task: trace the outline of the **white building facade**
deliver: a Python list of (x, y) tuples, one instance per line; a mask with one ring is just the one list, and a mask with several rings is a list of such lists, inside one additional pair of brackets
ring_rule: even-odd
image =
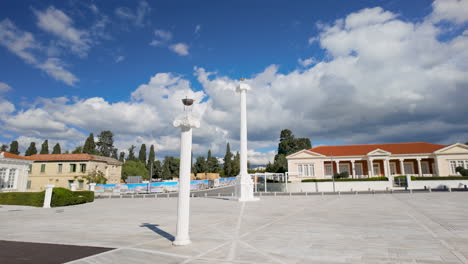
[(456, 167), (463, 167), (468, 170), (468, 146), (460, 143), (454, 144), (449, 146), (422, 142), (410, 143), (376, 144), (366, 145), (322, 146), (306, 150), (302, 150), (287, 156), (289, 178), (294, 181), (299, 181), (303, 179), (330, 179), (334, 173), (348, 172), (350, 178), (391, 177), (398, 175), (407, 175), (423, 177), (448, 176), (454, 176), (459, 175), (456, 171)]
[(26, 157), (16, 155), (6, 152), (0, 151), (0, 192), (22, 192), (26, 191), (28, 183), (28, 177), (30, 165), (33, 162)]

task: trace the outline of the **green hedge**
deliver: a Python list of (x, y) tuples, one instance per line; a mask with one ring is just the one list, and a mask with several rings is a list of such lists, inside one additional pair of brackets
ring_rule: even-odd
[[(67, 189), (57, 187), (59, 188), (53, 188), (51, 207), (65, 206), (85, 203), (94, 201), (94, 192), (90, 191), (77, 191), (73, 192)], [(9, 205), (19, 205), (32, 206), (43, 207), (45, 191), (40, 192), (18, 192), (0, 193), (0, 204)]]
[[(335, 179), (335, 182), (340, 182), (347, 181), (345, 182), (352, 181), (388, 181), (388, 178), (386, 177), (373, 177), (369, 178), (361, 178), (357, 179), (351, 178), (345, 178)], [(306, 180), (302, 180), (302, 182), (331, 182), (334, 180), (330, 179), (304, 179)]]
[(41, 192), (16, 192), (0, 193), (0, 204), (7, 205), (18, 205), (33, 206), (42, 207), (44, 202), (44, 199), (45, 191)]
[[(425, 177), (411, 176), (411, 180), (414, 181), (418, 181), (437, 180), (468, 180), (468, 177), (464, 176), (450, 176), (432, 177)], [(394, 178), (406, 178), (406, 175), (400, 175), (398, 176), (394, 176)]]

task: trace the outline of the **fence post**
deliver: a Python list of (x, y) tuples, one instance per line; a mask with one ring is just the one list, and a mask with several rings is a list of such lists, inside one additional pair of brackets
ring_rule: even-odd
[(45, 185), (46, 190), (45, 191), (45, 195), (44, 199), (43, 208), (51, 208), (51, 201), (53, 189), (54, 185), (52, 184), (49, 184)]
[(407, 184), (407, 188), (410, 189), (412, 189), (412, 183), (411, 176), (410, 175), (406, 175)]

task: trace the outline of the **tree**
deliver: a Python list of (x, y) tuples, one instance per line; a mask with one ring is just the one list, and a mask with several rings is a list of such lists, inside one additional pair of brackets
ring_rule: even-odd
[(223, 169), (224, 173), (224, 176), (227, 177), (233, 176), (233, 171), (232, 158), (233, 156), (230, 150), (230, 145), (231, 144), (227, 143), (226, 152), (224, 158), (224, 165)]
[(55, 143), (57, 144), (53, 147), (53, 151), (52, 154), (61, 154), (61, 147), (59, 143)]
[(134, 151), (136, 147), (134, 145), (130, 145), (132, 146), (128, 149), (129, 152), (127, 157), (127, 161), (132, 160), (136, 160), (136, 158), (134, 152)]
[(29, 156), (37, 154), (37, 150), (35, 144), (35, 142), (31, 142), (29, 147), (28, 148), (25, 153), (25, 156)]
[(85, 141), (82, 152), (84, 153), (91, 154), (96, 154), (96, 145), (94, 140), (94, 136), (91, 132)]
[(83, 147), (81, 146), (77, 146), (72, 152), (72, 154), (78, 154), (83, 153), (82, 150), (83, 152)]
[(153, 177), (156, 176), (156, 178), (164, 178), (162, 177), (163, 171), (163, 167), (161, 163), (161, 161), (157, 160), (155, 160), (153, 166)]
[(148, 159), (148, 163), (147, 165), (148, 167), (152, 165), (150, 164), (154, 164), (155, 160), (155, 152), (154, 145), (151, 145), (150, 148)]
[(146, 164), (146, 145), (144, 144), (142, 144), (140, 148), (139, 153), (138, 159), (145, 164)]
[(163, 165), (162, 168), (162, 176), (161, 178), (165, 179), (169, 179), (175, 177), (179, 177), (179, 173), (180, 159), (172, 157), (173, 156), (166, 156), (164, 159)]
[(120, 152), (119, 159), (119, 161), (124, 162), (125, 160), (125, 152)]
[(203, 173), (207, 172), (207, 166), (205, 158), (202, 156), (198, 156), (195, 163), (193, 166), (194, 167), (193, 172), (196, 176), (197, 173)]
[(218, 173), (220, 169), (219, 162), (217, 158), (212, 156), (211, 151), (212, 150), (209, 150), (207, 156), (207, 161), (206, 159), (207, 167), (207, 172), (212, 173)]
[(468, 176), (468, 169), (463, 168), (465, 167), (460, 166), (458, 167), (456, 167), (456, 172), (460, 173), (462, 176)]
[(1, 151), (5, 151), (5, 153), (8, 149), (8, 146), (6, 144), (2, 144), (0, 148)]
[(48, 141), (49, 140), (46, 140), (42, 143), (41, 148), (40, 154), (49, 154)]
[(98, 136), (98, 142), (96, 143), (97, 149), (98, 154), (102, 156), (109, 157), (110, 157), (114, 149), (113, 142), (114, 144), (113, 138), (113, 134), (111, 131), (107, 130), (106, 131), (102, 131)]
[(148, 173), (148, 171), (145, 164), (138, 160), (130, 160), (126, 162), (125, 162), (122, 167), (122, 180), (126, 180), (128, 176), (140, 176), (144, 179), (146, 180), (149, 178)]
[(87, 184), (93, 183), (100, 184), (106, 184), (107, 180), (107, 179), (102, 171), (94, 170), (93, 171), (88, 174), (89, 175), (82, 177), (87, 180)]
[(278, 152), (274, 158), (274, 163), (267, 166), (266, 171), (270, 172), (283, 173), (288, 171), (287, 165), (287, 161), (286, 156), (301, 150), (304, 149), (309, 149), (312, 147), (311, 144), (310, 139), (306, 138), (295, 138), (292, 132), (288, 129), (283, 129), (280, 134), (280, 141), (278, 145)]
[(232, 165), (232, 176), (235, 176), (240, 174), (240, 155), (238, 151), (236, 154), (236, 155), (233, 160)]
[(20, 154), (18, 141), (14, 140), (16, 141), (12, 141), (10, 145), (9, 152), (13, 154), (18, 155)]
[(115, 159), (118, 159), (118, 155), (117, 152), (118, 154), (118, 149), (117, 148), (113, 148), (112, 150), (111, 157)]

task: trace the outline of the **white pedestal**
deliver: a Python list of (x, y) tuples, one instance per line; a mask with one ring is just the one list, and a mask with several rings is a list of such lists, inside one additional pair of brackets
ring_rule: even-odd
[(247, 178), (240, 175), (236, 177), (236, 184), (235, 188), (236, 192), (236, 196), (239, 202), (256, 201), (260, 200), (259, 199), (259, 198), (254, 197), (254, 191), (253, 193), (254, 188), (254, 184), (253, 182), (247, 174)]
[(47, 184), (49, 185), (45, 185), (45, 194), (43, 208), (51, 208), (51, 201), (53, 189), (54, 185), (52, 184)]
[(76, 191), (77, 185), (76, 183), (73, 183), (69, 186), (71, 187), (71, 191)]
[(90, 183), (89, 186), (89, 191), (94, 191), (95, 189), (96, 183)]

